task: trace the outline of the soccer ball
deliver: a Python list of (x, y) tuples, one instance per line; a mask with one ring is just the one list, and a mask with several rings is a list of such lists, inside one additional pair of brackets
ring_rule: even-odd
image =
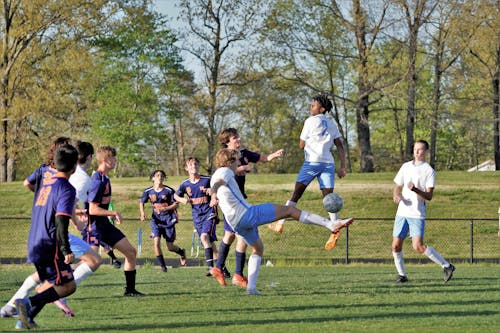
[(323, 205), (326, 211), (330, 213), (336, 213), (342, 209), (343, 205), (343, 201), (342, 197), (338, 194), (334, 192), (332, 192), (324, 197), (323, 200)]

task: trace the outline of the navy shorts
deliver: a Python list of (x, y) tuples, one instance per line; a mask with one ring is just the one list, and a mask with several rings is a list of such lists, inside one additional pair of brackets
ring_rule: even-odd
[(51, 262), (35, 263), (36, 269), (40, 279), (40, 281), (47, 281), (56, 285), (61, 285), (65, 284), (74, 280), (73, 274), (73, 270), (69, 264), (64, 263), (64, 259), (57, 259)]
[(82, 239), (90, 245), (98, 247), (104, 243), (108, 245), (113, 248), (117, 242), (126, 237), (119, 229), (109, 222), (105, 221), (97, 221), (86, 227), (82, 232)]
[(168, 242), (174, 242), (176, 239), (176, 228), (174, 227), (167, 227), (163, 225), (156, 224), (155, 222), (151, 221), (151, 229), (152, 235), (154, 238), (158, 237), (162, 237)]

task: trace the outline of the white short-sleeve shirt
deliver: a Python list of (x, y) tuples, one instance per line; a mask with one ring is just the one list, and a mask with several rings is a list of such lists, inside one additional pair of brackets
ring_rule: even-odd
[(90, 177), (82, 167), (78, 165), (74, 173), (70, 176), (69, 181), (72, 186), (76, 189), (76, 200), (79, 208), (84, 208), (88, 193), (90, 187), (92, 182)]
[(223, 167), (216, 170), (211, 177), (211, 184), (212, 189), (217, 180), (222, 179), (227, 184), (220, 187), (217, 192), (218, 204), (222, 211), (227, 222), (234, 228), (239, 222), (250, 205), (243, 196), (235, 179), (235, 174), (229, 167)]
[(394, 183), (398, 185), (403, 186), (402, 193), (403, 200), (399, 203), (396, 215), (401, 216), (415, 218), (426, 218), (426, 203), (424, 199), (416, 193), (410, 190), (407, 185), (410, 181), (420, 190), (424, 191), (428, 188), (435, 188), (435, 170), (426, 162), (416, 165), (415, 165), (414, 161), (410, 161), (403, 164), (394, 179)]
[(319, 115), (311, 116), (305, 121), (300, 137), (305, 143), (304, 152), (306, 162), (315, 162), (334, 163), (334, 159), (331, 150), (335, 139), (342, 137), (334, 120), (328, 117), (324, 114), (317, 114)]

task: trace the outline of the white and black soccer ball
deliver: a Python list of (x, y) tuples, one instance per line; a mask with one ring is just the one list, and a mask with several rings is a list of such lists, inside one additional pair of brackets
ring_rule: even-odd
[(338, 194), (334, 192), (331, 193), (326, 195), (323, 199), (323, 205), (326, 211), (330, 213), (336, 213), (342, 209), (343, 207), (343, 201), (342, 197)]

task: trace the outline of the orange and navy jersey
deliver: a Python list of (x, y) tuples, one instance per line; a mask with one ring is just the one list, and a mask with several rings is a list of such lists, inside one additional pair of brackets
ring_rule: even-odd
[(36, 194), (32, 210), (31, 226), (28, 238), (28, 258), (30, 262), (37, 263), (50, 262), (57, 258), (65, 258), (58, 246), (55, 219), (56, 215), (65, 215), (71, 217), (74, 206), (76, 191), (64, 175), (56, 173), (52, 177), (45, 179), (39, 188)]
[(166, 207), (172, 205), (175, 201), (174, 196), (174, 189), (168, 186), (164, 186), (158, 191), (151, 187), (145, 189), (141, 197), (141, 203), (151, 202), (152, 206), (152, 221), (160, 225), (165, 225), (169, 227), (173, 226), (177, 221), (177, 215), (176, 210), (166, 210), (159, 213), (156, 210), (157, 207)]
[[(111, 202), (112, 194), (111, 185), (110, 180), (108, 176), (97, 170), (91, 177), (91, 185), (88, 192), (86, 207), (88, 210), (88, 203), (96, 203), (102, 208), (108, 210)], [(88, 215), (91, 223), (100, 221), (109, 223), (108, 218), (109, 217), (103, 216)]]
[(51, 179), (53, 175), (57, 173), (57, 170), (52, 168), (48, 165), (46, 164), (42, 164), (31, 174), (25, 179), (31, 184), (34, 185), (34, 197), (35, 199), (41, 186), (46, 182)]
[(216, 215), (213, 207), (210, 207), (210, 177), (206, 176), (201, 176), (199, 180), (194, 183), (187, 179), (182, 182), (176, 192), (178, 196), (182, 197), (186, 196), (191, 199), (192, 205), (192, 215), (194, 223), (202, 222), (213, 219)]

